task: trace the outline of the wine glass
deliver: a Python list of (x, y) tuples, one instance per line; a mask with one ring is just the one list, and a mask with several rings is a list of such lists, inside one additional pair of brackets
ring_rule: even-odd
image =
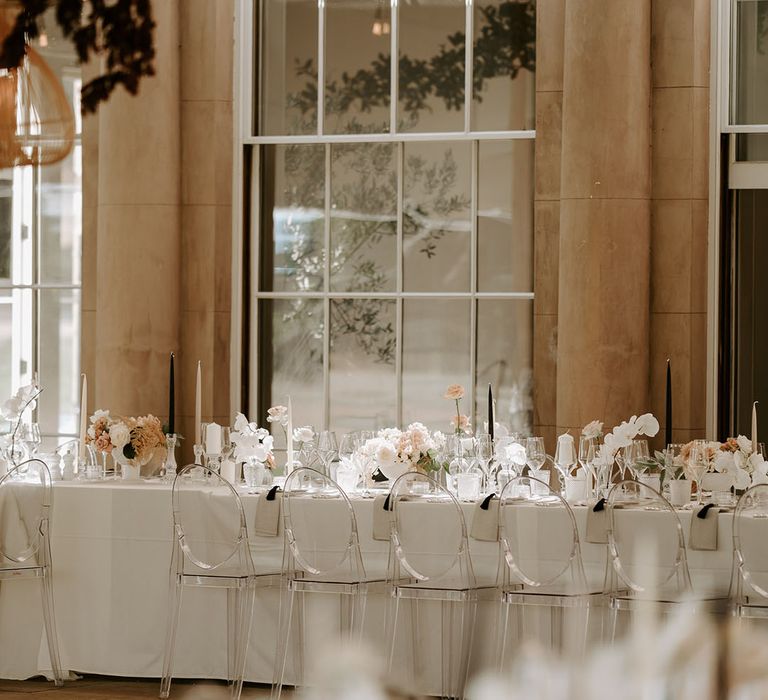
[(27, 458), (33, 458), (42, 442), (41, 436), (38, 423), (33, 422), (31, 423), (23, 423), (20, 427), (20, 438), (25, 448), (27, 454)]
[(540, 471), (546, 461), (547, 456), (544, 447), (544, 441), (543, 437), (528, 437), (525, 444), (526, 452), (526, 462), (531, 471), (536, 472)]
[(691, 450), (688, 465), (693, 475), (697, 485), (697, 505), (702, 505), (702, 480), (709, 467), (709, 450), (706, 440), (694, 440)]
[(330, 473), (330, 466), (335, 456), (338, 454), (339, 448), (335, 432), (324, 430), (319, 433), (316, 450), (323, 467), (323, 474), (332, 478), (335, 476)]
[(648, 442), (646, 439), (635, 439), (632, 446), (633, 468), (633, 476), (637, 477), (639, 474), (643, 474), (649, 467), (650, 461), (650, 454)]
[(355, 489), (360, 479), (361, 475), (356, 458), (356, 454), (361, 444), (359, 434), (354, 433), (348, 433), (343, 436), (338, 449), (339, 463), (337, 469), (337, 480), (345, 491), (349, 491)]
[(569, 436), (562, 436), (558, 439), (555, 456), (555, 465), (563, 478), (570, 475), (572, 467), (577, 461), (575, 452), (573, 439)]
[(590, 482), (589, 486), (591, 491), (591, 483), (593, 479), (596, 481), (596, 476), (594, 467), (594, 463), (596, 455), (596, 442), (595, 438), (585, 436), (581, 435), (579, 439), (578, 462), (585, 471)]
[(474, 456), (482, 471), (486, 484), (486, 488), (490, 491), (491, 489), (489, 469), (489, 464), (493, 456), (493, 442), (489, 434), (480, 434), (475, 437), (474, 444)]

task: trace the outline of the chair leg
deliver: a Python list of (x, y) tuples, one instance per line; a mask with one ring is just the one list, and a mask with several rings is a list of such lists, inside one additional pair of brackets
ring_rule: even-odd
[(615, 641), (617, 629), (618, 617), (618, 607), (613, 603), (611, 603), (610, 613), (611, 643)]
[(237, 592), (238, 603), (237, 608), (239, 618), (237, 626), (237, 632), (235, 660), (235, 673), (232, 685), (231, 694), (232, 700), (239, 700), (241, 695), (245, 672), (247, 653), (253, 614), (254, 602), (256, 592), (254, 584), (250, 582), (241, 586)]
[(559, 606), (550, 606), (550, 625), (551, 647), (559, 652), (563, 651), (563, 608)]
[(503, 672), (503, 664), (505, 656), (508, 633), (510, 611), (511, 605), (501, 600), (499, 604), (501, 606), (500, 617), (502, 619), (497, 620), (496, 659), (496, 669), (497, 673)]
[(420, 641), (420, 628), (419, 601), (413, 597), (410, 601), (411, 612), (410, 617), (412, 650), (412, 656), (413, 662), (412, 666), (413, 674), (413, 686), (415, 689), (421, 676), (421, 657), (419, 639)]
[(352, 641), (356, 645), (362, 643), (364, 630), (366, 609), (367, 605), (367, 589), (362, 585), (358, 592), (354, 595), (353, 600), (351, 629)]
[(168, 698), (171, 684), (173, 659), (175, 650), (176, 634), (182, 599), (182, 594), (183, 588), (174, 573), (171, 577), (169, 596), (168, 616), (162, 677), (159, 698)]
[(279, 608), (278, 633), (275, 656), (274, 677), (271, 692), (271, 698), (279, 700), (281, 694), (284, 677), (288, 651), (288, 646), (292, 621), (295, 594), (291, 582), (286, 582), (280, 596), (281, 600)]
[(44, 622), (54, 682), (56, 686), (63, 686), (63, 679), (59, 654), (58, 641), (55, 618), (55, 614), (53, 590), (53, 585), (50, 566), (46, 566), (43, 571), (42, 584), (41, 588), (42, 594), (42, 602)]
[(236, 659), (237, 641), (239, 637), (238, 623), (240, 619), (240, 593), (238, 589), (234, 588), (227, 588), (227, 679), (231, 682), (235, 680)]
[(441, 697), (446, 698), (453, 697), (454, 686), (452, 682), (454, 674), (454, 664), (456, 657), (453, 650), (456, 640), (454, 639), (452, 619), (453, 605), (450, 601), (440, 601), (441, 617), (441, 672), (442, 676), (441, 691)]
[(394, 590), (392, 592), (387, 603), (385, 634), (385, 639), (387, 658), (387, 672), (389, 678), (392, 672), (397, 631), (397, 624), (400, 599)]
[(455, 691), (455, 698), (463, 698), (469, 672), (472, 655), (477, 608), (477, 600), (470, 599), (463, 601), (460, 605), (460, 611), (458, 635), (459, 643), (459, 658), (455, 664), (457, 672)]

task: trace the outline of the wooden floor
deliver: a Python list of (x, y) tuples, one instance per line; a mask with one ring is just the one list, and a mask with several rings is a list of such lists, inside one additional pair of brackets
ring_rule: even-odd
[[(101, 676), (86, 676), (80, 680), (66, 682), (63, 688), (57, 688), (50, 682), (43, 680), (11, 681), (0, 680), (0, 700), (33, 700), (41, 697), (62, 700), (120, 700), (130, 698), (158, 698), (159, 680), (151, 680), (105, 677)], [(225, 683), (214, 681), (202, 681), (174, 680), (171, 689), (171, 700), (213, 700), (230, 697)], [(248, 699), (269, 697), (270, 687), (263, 685), (245, 684), (241, 698)], [(292, 697), (292, 693), (285, 689), (283, 697), (288, 698)]]

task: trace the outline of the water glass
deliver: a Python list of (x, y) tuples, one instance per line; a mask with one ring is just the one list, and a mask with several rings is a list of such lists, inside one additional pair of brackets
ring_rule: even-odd
[(532, 471), (539, 471), (544, 464), (547, 456), (544, 447), (544, 441), (543, 437), (528, 437), (525, 444), (526, 450), (526, 463)]
[(457, 493), (459, 500), (475, 502), (480, 496), (481, 474), (475, 471), (470, 471), (457, 474)]
[(263, 484), (266, 468), (264, 463), (254, 458), (249, 458), (243, 465), (243, 477), (249, 493), (252, 493)]
[(335, 474), (331, 473), (331, 465), (334, 459), (338, 454), (339, 449), (335, 432), (325, 430), (320, 432), (317, 443), (317, 453), (323, 465), (323, 473), (334, 480)]

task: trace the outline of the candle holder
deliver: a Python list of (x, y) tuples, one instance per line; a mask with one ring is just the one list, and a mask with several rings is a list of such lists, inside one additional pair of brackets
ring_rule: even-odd
[(175, 455), (175, 450), (178, 443), (178, 436), (174, 433), (168, 433), (166, 436), (166, 455), (163, 466), (164, 470), (164, 480), (169, 481), (173, 481), (175, 478), (177, 470), (177, 463)]
[(200, 444), (194, 444), (193, 449), (195, 458), (194, 462), (196, 466), (191, 472), (192, 479), (196, 481), (204, 480), (204, 447)]
[(206, 466), (209, 471), (214, 473), (219, 474), (221, 470), (222, 456), (221, 454), (205, 454)]

